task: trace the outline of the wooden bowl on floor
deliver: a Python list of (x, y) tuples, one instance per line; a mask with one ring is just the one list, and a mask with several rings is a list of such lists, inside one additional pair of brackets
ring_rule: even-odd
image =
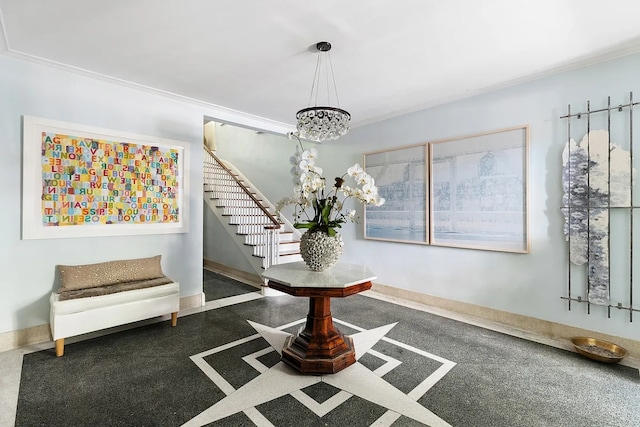
[(617, 345), (600, 339), (585, 337), (573, 337), (571, 340), (577, 352), (586, 357), (594, 360), (606, 363), (617, 363), (624, 359), (628, 354), (627, 350)]

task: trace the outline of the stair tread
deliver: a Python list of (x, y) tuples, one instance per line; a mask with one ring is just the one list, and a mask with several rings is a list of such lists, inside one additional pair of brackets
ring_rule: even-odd
[[(282, 245), (295, 245), (300, 243), (300, 241), (286, 241), (284, 242), (280, 242), (277, 244)], [(250, 246), (254, 247), (258, 246), (262, 246), (262, 244), (260, 243), (243, 243), (244, 246)]]
[(262, 222), (251, 222), (244, 224), (238, 224), (234, 222), (230, 222), (229, 225), (273, 225), (273, 223), (267, 224), (266, 224)]
[[(245, 236), (262, 236), (262, 233), (246, 233), (242, 235)], [(293, 234), (293, 231), (284, 230), (279, 233), (281, 234)]]
[[(238, 207), (236, 206), (229, 206), (222, 204), (217, 204), (216, 206), (221, 208), (228, 207)], [(222, 200), (220, 201), (224, 201), (226, 200), (219, 197), (214, 197), (217, 199)], [(262, 202), (262, 200), (260, 199), (256, 199), (257, 201)]]
[[(287, 253), (281, 253), (280, 252), (279, 257), (284, 257), (300, 255), (300, 252), (289, 252)], [(254, 253), (253, 257), (260, 258), (265, 258), (265, 256), (259, 255), (255, 255)]]
[(229, 217), (237, 216), (246, 217), (259, 217), (266, 216), (263, 214), (224, 214), (223, 212), (222, 216)]
[[(254, 235), (256, 234), (243, 233), (237, 232), (234, 234), (241, 236), (247, 236)], [(258, 225), (268, 226), (269, 225), (261, 224), (255, 224)], [(234, 225), (236, 224), (232, 224), (230, 225)]]

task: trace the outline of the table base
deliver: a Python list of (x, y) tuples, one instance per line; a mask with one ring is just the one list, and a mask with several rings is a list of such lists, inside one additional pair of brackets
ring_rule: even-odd
[(282, 361), (304, 374), (314, 374), (318, 375), (327, 374), (333, 374), (342, 370), (356, 362), (355, 351), (351, 337), (343, 337), (344, 341), (344, 351), (334, 357), (326, 356), (322, 357), (318, 356), (307, 356), (304, 350), (296, 345), (296, 337), (293, 336), (288, 338), (282, 351)]
[(310, 297), (310, 307), (305, 327), (297, 335), (287, 338), (282, 353), (282, 361), (304, 374), (316, 374), (316, 375), (337, 373), (356, 362), (355, 350), (352, 339), (344, 335), (334, 327), (330, 310), (330, 297)]

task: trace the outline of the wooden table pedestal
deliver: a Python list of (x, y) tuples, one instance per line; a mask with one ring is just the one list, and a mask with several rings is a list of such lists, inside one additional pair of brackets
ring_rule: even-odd
[(349, 296), (370, 289), (376, 276), (368, 267), (359, 265), (338, 263), (330, 272), (313, 272), (302, 262), (270, 266), (262, 275), (267, 280), (270, 288), (298, 297), (309, 297), (309, 309), (305, 326), (294, 336), (288, 337), (282, 350), (282, 361), (304, 374), (320, 375), (336, 373), (357, 362), (353, 340), (334, 327), (330, 304), (332, 298)]
[(330, 307), (330, 297), (310, 297), (309, 311), (305, 327), (299, 331), (298, 335), (289, 337), (285, 343), (282, 353), (282, 360), (302, 373), (313, 374), (329, 374), (336, 373), (356, 362), (355, 351), (352, 339), (344, 335), (334, 327)]

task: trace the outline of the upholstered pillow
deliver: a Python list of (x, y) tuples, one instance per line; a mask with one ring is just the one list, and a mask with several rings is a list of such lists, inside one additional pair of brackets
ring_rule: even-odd
[(66, 291), (90, 288), (134, 281), (148, 280), (164, 276), (161, 266), (161, 254), (155, 257), (126, 260), (119, 260), (93, 264), (72, 266), (58, 265), (60, 274), (61, 284), (60, 291)]

